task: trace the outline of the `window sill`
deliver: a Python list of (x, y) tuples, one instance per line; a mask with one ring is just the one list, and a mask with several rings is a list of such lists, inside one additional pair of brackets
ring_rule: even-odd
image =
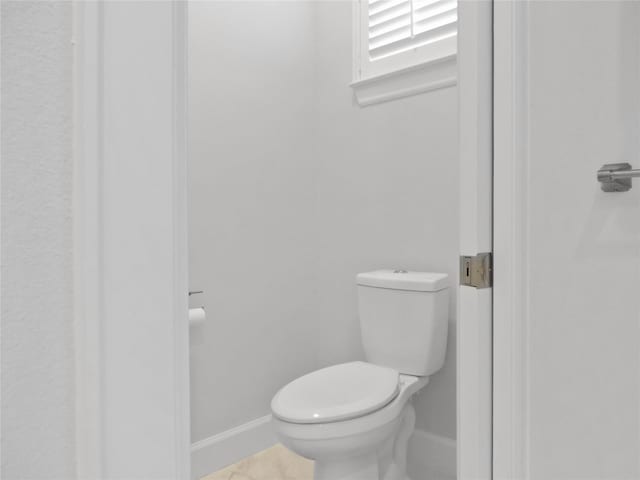
[(381, 75), (360, 80), (351, 83), (357, 103), (363, 107), (453, 86), (457, 85), (457, 69), (456, 54), (442, 58)]

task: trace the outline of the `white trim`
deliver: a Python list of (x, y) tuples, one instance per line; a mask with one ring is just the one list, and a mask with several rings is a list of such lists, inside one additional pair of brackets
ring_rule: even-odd
[[(460, 169), (460, 255), (470, 255), (492, 251), (492, 2), (488, 0), (459, 3), (458, 66)], [(492, 427), (492, 288), (478, 289), (461, 286), (458, 291), (457, 352), (457, 474), (459, 479), (491, 479)]]
[(495, 271), (494, 296), (494, 456), (493, 460), (494, 478), (508, 480), (529, 478), (528, 459), (528, 413), (527, 396), (529, 374), (528, 367), (528, 299), (527, 278), (529, 261), (527, 248), (528, 214), (528, 191), (527, 187), (528, 165), (528, 88), (527, 84), (528, 58), (528, 2), (495, 2), (495, 66), (494, 75), (495, 175), (494, 234), (495, 250), (494, 267)]
[(408, 459), (408, 472), (411, 480), (454, 480), (456, 477), (456, 441), (452, 439), (437, 435), (420, 429), (416, 429), (413, 434), (409, 442)]
[[(186, 1), (133, 3), (76, 1), (74, 5), (74, 198), (73, 202), (74, 240), (74, 305), (76, 381), (76, 466), (79, 479), (95, 479), (104, 477), (189, 479), (190, 473), (187, 269), (186, 160)], [(157, 82), (149, 85), (149, 68), (156, 74)], [(144, 23), (147, 37), (139, 37), (139, 24)], [(150, 58), (149, 63), (139, 63), (139, 58)]]
[(173, 29), (172, 44), (173, 84), (173, 186), (172, 218), (173, 230), (173, 284), (174, 304), (173, 320), (174, 355), (175, 409), (174, 423), (175, 433), (175, 455), (177, 467), (177, 478), (190, 479), (191, 463), (190, 441), (191, 443), (190, 416), (190, 344), (188, 312), (189, 308), (188, 297), (189, 286), (188, 279), (188, 178), (187, 170), (188, 152), (188, 16), (188, 1), (173, 1)]
[(192, 478), (196, 480), (206, 475), (217, 471), (240, 460), (272, 446), (277, 442), (271, 422), (271, 415), (267, 415), (215, 435), (193, 443), (191, 447)]
[[(271, 423), (271, 415), (266, 415), (236, 427), (196, 442), (191, 445), (192, 471), (192, 479), (196, 480), (272, 446), (277, 443)], [(410, 439), (408, 452), (409, 472), (412, 480), (452, 480), (456, 478), (456, 444), (455, 440), (434, 434), (417, 428)]]
[(350, 85), (354, 91), (355, 98), (360, 106), (366, 106), (419, 94), (456, 85), (457, 81), (456, 55), (451, 55), (440, 59), (354, 82)]
[(100, 322), (102, 313), (101, 250), (102, 227), (101, 222), (101, 204), (102, 88), (101, 53), (102, 39), (101, 4), (96, 2), (75, 1), (73, 5), (74, 23), (74, 168), (73, 193), (74, 293), (75, 379), (76, 389), (75, 401), (76, 423), (76, 467), (78, 478), (102, 478), (101, 450), (102, 421), (101, 410), (101, 365)]

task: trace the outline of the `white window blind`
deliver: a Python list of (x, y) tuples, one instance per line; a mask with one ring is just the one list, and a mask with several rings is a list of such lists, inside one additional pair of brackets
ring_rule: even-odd
[(368, 52), (371, 60), (373, 61), (456, 36), (457, 32), (457, 0), (368, 0)]
[(354, 5), (354, 56), (353, 87), (360, 106), (455, 85), (456, 80), (456, 63), (458, 19), (457, 0), (358, 0)]

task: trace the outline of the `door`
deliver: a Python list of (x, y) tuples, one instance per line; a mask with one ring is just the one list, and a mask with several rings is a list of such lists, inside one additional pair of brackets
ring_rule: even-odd
[(495, 7), (495, 174), (494, 459), (494, 478), (561, 479), (640, 479), (640, 180), (628, 192), (603, 192), (595, 174), (603, 164), (627, 162), (640, 169), (640, 2), (608, 1), (498, 2)]

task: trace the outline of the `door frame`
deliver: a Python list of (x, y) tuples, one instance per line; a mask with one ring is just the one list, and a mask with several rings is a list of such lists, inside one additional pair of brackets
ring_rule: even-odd
[[(467, 0), (459, 2), (458, 53), (460, 201), (460, 255), (471, 256), (485, 252), (492, 252), (492, 171), (493, 151), (492, 138), (493, 93), (492, 63), (493, 59), (492, 0)], [(457, 479), (489, 479), (492, 474), (492, 288), (479, 289), (461, 285), (458, 290), (457, 357)]]
[(73, 5), (74, 101), (74, 148), (73, 219), (76, 449), (77, 478), (147, 478), (173, 480), (190, 478), (188, 283), (186, 149), (186, 79), (187, 43), (186, 2), (121, 2), (76, 0)]
[(528, 89), (528, 2), (497, 1), (494, 7), (494, 216), (494, 282), (493, 357), (493, 471), (495, 480), (529, 479), (528, 460), (528, 438), (529, 434), (527, 394), (529, 381), (528, 338), (529, 313), (528, 284), (529, 261), (527, 244), (528, 220), (528, 110), (529, 106)]
[[(74, 110), (74, 288), (76, 352), (76, 433), (78, 477), (88, 479), (112, 477), (190, 479), (188, 278), (186, 153), (187, 1), (125, 3), (77, 0), (74, 4), (75, 105)], [(492, 167), (493, 155), (492, 0), (466, 0), (459, 3), (460, 25), (458, 61), (460, 132), (460, 253), (466, 256), (492, 250)], [(459, 479), (492, 479), (492, 289), (459, 288), (457, 343), (457, 468)], [(123, 234), (133, 226), (146, 228), (170, 238), (160, 249), (147, 249), (138, 241), (127, 242)], [(160, 106), (151, 118), (136, 93), (142, 84)], [(139, 419), (156, 420), (165, 428), (151, 437)], [(147, 225), (136, 208), (141, 198), (149, 196), (144, 213), (155, 220)], [(162, 392), (164, 409), (154, 410), (154, 392)], [(166, 332), (155, 349), (148, 335), (161, 331)], [(152, 362), (159, 361), (169, 369), (169, 375), (157, 373)], [(151, 78), (147, 64), (134, 59), (150, 59), (158, 76)], [(128, 166), (118, 175), (113, 174), (117, 165)], [(160, 459), (150, 471), (149, 458)], [(153, 268), (131, 268), (135, 262)], [(140, 24), (150, 35), (140, 36)], [(503, 9), (512, 2), (495, 2)]]

